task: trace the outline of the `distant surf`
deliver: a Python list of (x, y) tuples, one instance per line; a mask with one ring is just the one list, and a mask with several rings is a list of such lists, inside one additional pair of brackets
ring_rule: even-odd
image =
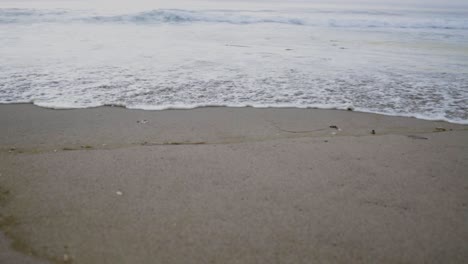
[(66, 23), (77, 22), (100, 23), (133, 23), (137, 24), (190, 23), (226, 23), (242, 25), (265, 23), (273, 23), (297, 25), (354, 28), (392, 28), (415, 29), (456, 29), (463, 30), (468, 29), (468, 19), (462, 14), (450, 14), (450, 16), (437, 14), (433, 17), (429, 16), (419, 16), (412, 13), (397, 13), (369, 11), (353, 11), (311, 10), (307, 12), (285, 12), (269, 10), (254, 11), (250, 10), (200, 10), (164, 9), (153, 10), (142, 12), (112, 15), (97, 15), (92, 12), (84, 10), (65, 10), (21, 9), (12, 8), (8, 9), (0, 9), (0, 23)]

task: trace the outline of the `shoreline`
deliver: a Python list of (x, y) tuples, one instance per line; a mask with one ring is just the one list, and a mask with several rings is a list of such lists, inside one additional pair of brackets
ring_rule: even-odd
[[(0, 104), (0, 122), (11, 127), (0, 141), (0, 151), (7, 152), (30, 151), (34, 153), (43, 151), (91, 149), (102, 149), (150, 145), (186, 145), (199, 143), (206, 144), (229, 144), (295, 138), (311, 137), (313, 138), (351, 136), (379, 136), (391, 134), (399, 135), (422, 134), (463, 130), (468, 130), (468, 125), (450, 123), (445, 121), (431, 121), (410, 117), (390, 116), (372, 113), (334, 109), (270, 108), (239, 107), (203, 107), (191, 109), (146, 110), (107, 106), (78, 109), (53, 109), (40, 107), (32, 104)], [(214, 133), (218, 130), (225, 130), (230, 136), (220, 137)], [(165, 128), (156, 137), (152, 130), (158, 130), (161, 126)], [(233, 118), (237, 123), (233, 124), (224, 117)], [(38, 131), (30, 131), (32, 123)], [(18, 135), (17, 131), (32, 132)], [(279, 123), (274, 120), (279, 113)], [(253, 115), (250, 119), (241, 115)], [(190, 132), (197, 129), (195, 136)], [(371, 135), (373, 130), (377, 131), (375, 135)], [(42, 119), (43, 123), (34, 123)], [(22, 115), (24, 110), (29, 115)], [(31, 137), (24, 141), (25, 136)], [(287, 123), (283, 128), (282, 122)], [(329, 126), (338, 126), (336, 129)]]
[(147, 111), (113, 107), (104, 107), (56, 111), (28, 104), (0, 104), (0, 229), (6, 237), (0, 235), (0, 262), (13, 263), (208, 263), (311, 263), (391, 263), (400, 262), (423, 263), (464, 263), (468, 259), (466, 214), (468, 157), (468, 126), (456, 124), (343, 110), (206, 107), (187, 110)]
[(374, 114), (393, 117), (402, 117), (413, 118), (427, 121), (444, 122), (461, 125), (468, 125), (468, 120), (453, 120), (446, 118), (437, 118), (427, 117), (420, 114), (389, 113), (369, 110), (349, 105), (340, 107), (327, 106), (323, 105), (311, 106), (283, 105), (255, 105), (251, 104), (233, 105), (215, 105), (217, 104), (209, 105), (210, 104), (203, 105), (169, 106), (141, 106), (129, 107), (125, 105), (115, 104), (107, 104), (94, 106), (78, 107), (68, 107), (48, 106), (45, 104), (37, 104), (34, 102), (21, 102), (17, 103), (0, 103), (0, 105), (33, 105), (40, 108), (56, 110), (72, 110), (87, 109), (111, 107), (122, 108), (130, 110), (153, 111), (184, 110), (190, 110), (204, 108), (243, 108), (266, 109), (301, 109), (324, 110), (349, 111), (367, 114)]

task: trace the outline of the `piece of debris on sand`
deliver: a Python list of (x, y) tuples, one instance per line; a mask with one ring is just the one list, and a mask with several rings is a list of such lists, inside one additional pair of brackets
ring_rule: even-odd
[(427, 140), (428, 138), (422, 136), (414, 135), (408, 135), (408, 137), (414, 139)]

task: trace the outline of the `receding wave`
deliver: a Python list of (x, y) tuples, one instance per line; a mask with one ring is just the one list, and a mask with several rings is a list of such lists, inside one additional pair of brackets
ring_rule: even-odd
[(412, 29), (447, 29), (468, 30), (468, 19), (463, 16), (447, 17), (416, 17), (406, 14), (402, 14), (375, 12), (341, 12), (339, 16), (334, 16), (332, 12), (317, 10), (285, 13), (268, 10), (258, 11), (234, 10), (203, 10), (199, 11), (172, 9), (160, 9), (136, 13), (109, 15), (101, 15), (90, 12), (82, 11), (52, 10), (22, 9), (0, 9), (0, 24), (53, 23), (71, 23), (75, 22), (96, 23), (113, 23), (158, 24), (225, 23), (242, 25), (247, 24), (273, 23), (306, 26), (317, 26), (343, 28), (389, 28)]
[[(341, 74), (322, 76), (315, 75), (306, 69), (297, 69), (283, 72), (279, 71), (262, 77), (239, 72), (229, 77), (225, 69), (209, 69), (222, 77), (207, 80), (192, 73), (193, 69), (186, 70), (180, 69), (173, 72), (154, 76), (149, 73), (145, 74), (142, 69), (121, 69), (115, 68), (75, 69), (64, 69), (62, 74), (58, 69), (51, 73), (17, 71), (3, 74), (0, 70), (0, 103), (33, 103), (39, 106), (58, 109), (62, 108), (84, 108), (108, 105), (117, 105), (131, 108), (152, 110), (192, 108), (206, 106), (232, 106), (320, 108), (345, 109), (350, 106), (359, 111), (404, 116), (409, 116), (433, 120), (444, 120), (457, 123), (468, 124), (468, 113), (465, 108), (468, 91), (466, 86), (467, 78), (464, 74), (433, 74), (409, 73), (396, 75), (391, 73), (375, 72), (371, 74), (355, 73), (348, 75)], [(124, 77), (118, 78), (109, 78), (113, 72), (118, 72)], [(79, 71), (78, 75), (70, 74)]]

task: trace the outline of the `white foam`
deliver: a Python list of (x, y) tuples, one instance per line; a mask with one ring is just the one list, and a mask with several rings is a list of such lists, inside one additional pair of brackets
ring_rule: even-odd
[(34, 101), (30, 103), (32, 103), (37, 106), (47, 108), (60, 110), (73, 109), (79, 109), (97, 107), (102, 106), (104, 105), (98, 104), (82, 104), (70, 103), (58, 101), (52, 102), (48, 102)]

